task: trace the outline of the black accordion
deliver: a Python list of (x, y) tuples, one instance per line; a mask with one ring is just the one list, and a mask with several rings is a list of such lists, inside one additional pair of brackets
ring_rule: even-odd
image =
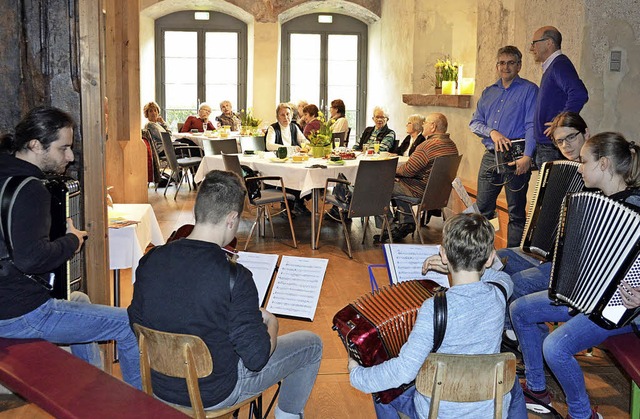
[(624, 307), (617, 286), (623, 279), (634, 287), (640, 286), (640, 214), (624, 204), (610, 199), (600, 194), (588, 192), (581, 192), (566, 197), (562, 208), (549, 289), (549, 295), (551, 299), (568, 305), (587, 315), (595, 323), (607, 329), (612, 329), (624, 326), (640, 313), (640, 308), (628, 309)]
[[(78, 181), (67, 176), (49, 175), (44, 182), (51, 195), (51, 217), (52, 221), (49, 239), (53, 240), (66, 234), (66, 219), (71, 218), (77, 229), (83, 226), (80, 185)], [(82, 290), (84, 269), (83, 262), (83, 248), (77, 253), (69, 260), (53, 272), (54, 277), (53, 286), (51, 293), (54, 298), (69, 299), (71, 292)]]
[(584, 183), (581, 176), (578, 172), (579, 163), (570, 161), (552, 161), (543, 163), (532, 198), (521, 242), (521, 249), (526, 253), (547, 261), (551, 260), (556, 239), (560, 211), (563, 199), (566, 194), (578, 192), (583, 189)]

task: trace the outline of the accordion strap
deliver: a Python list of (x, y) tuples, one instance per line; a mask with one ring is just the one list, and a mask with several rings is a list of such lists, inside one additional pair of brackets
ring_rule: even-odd
[(430, 353), (436, 353), (442, 343), (446, 331), (447, 321), (447, 303), (445, 290), (440, 290), (435, 293), (434, 298), (434, 344)]
[(12, 176), (7, 179), (0, 190), (0, 234), (2, 234), (6, 248), (0, 254), (0, 259), (12, 259), (13, 250), (12, 241), (10, 236), (11, 232), (11, 226), (9, 222), (9, 219), (17, 194), (26, 183), (32, 179), (38, 179), (34, 177), (20, 176)]

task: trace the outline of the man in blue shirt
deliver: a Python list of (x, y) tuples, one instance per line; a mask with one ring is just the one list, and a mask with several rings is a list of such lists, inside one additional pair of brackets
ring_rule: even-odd
[(536, 104), (534, 118), (534, 135), (536, 142), (536, 163), (540, 168), (543, 162), (562, 159), (562, 154), (553, 144), (549, 134), (549, 128), (545, 126), (552, 121), (559, 113), (567, 111), (579, 113), (588, 99), (588, 93), (584, 84), (580, 79), (573, 65), (567, 56), (563, 54), (561, 50), (562, 36), (556, 27), (546, 26), (538, 29), (534, 34), (530, 47), (530, 51), (533, 55), (535, 62), (541, 63), (543, 72)]
[[(481, 214), (490, 219), (495, 217), (496, 200), (504, 185), (508, 204), (509, 218), (507, 247), (514, 247), (519, 245), (525, 224), (528, 186), (532, 157), (535, 149), (534, 128), (534, 111), (538, 89), (535, 84), (518, 76), (521, 66), (522, 55), (516, 46), (506, 46), (498, 50), (497, 59), (497, 69), (501, 78), (484, 90), (470, 124), (471, 131), (480, 137), (486, 150), (483, 156), (478, 176), (477, 197), (477, 204)], [(514, 162), (497, 165), (495, 151), (507, 151), (512, 147), (511, 140), (524, 139), (524, 155)]]

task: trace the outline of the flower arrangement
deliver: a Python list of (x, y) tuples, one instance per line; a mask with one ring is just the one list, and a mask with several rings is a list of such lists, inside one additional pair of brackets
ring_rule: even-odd
[(323, 112), (318, 112), (318, 119), (320, 122), (320, 128), (316, 131), (312, 132), (309, 136), (309, 142), (312, 147), (325, 147), (331, 145), (332, 132), (331, 127), (335, 121), (330, 119), (326, 120)]
[(437, 87), (442, 87), (442, 81), (457, 81), (458, 73), (458, 68), (459, 64), (456, 62), (451, 60), (451, 59), (448, 55), (441, 59), (437, 60), (434, 66), (436, 70), (435, 85)]
[(245, 111), (243, 108), (239, 113), (241, 124), (241, 135), (256, 135), (257, 131), (258, 131), (258, 127), (262, 121), (254, 117), (250, 108)]

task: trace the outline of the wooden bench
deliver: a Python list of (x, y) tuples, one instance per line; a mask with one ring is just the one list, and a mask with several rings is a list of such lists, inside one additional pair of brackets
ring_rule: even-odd
[(36, 339), (12, 339), (0, 338), (0, 382), (8, 388), (57, 418), (137, 418), (156, 417), (178, 419), (188, 417), (177, 410), (113, 377), (49, 342)]
[(640, 339), (633, 333), (628, 333), (611, 337), (604, 341), (602, 345), (612, 355), (622, 368), (630, 377), (632, 381), (631, 402), (631, 419), (640, 419), (640, 390), (639, 386), (640, 380)]

